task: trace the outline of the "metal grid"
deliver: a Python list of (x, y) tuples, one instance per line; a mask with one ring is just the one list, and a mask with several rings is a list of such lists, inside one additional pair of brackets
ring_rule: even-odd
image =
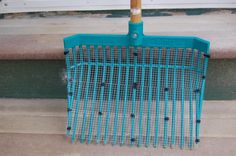
[(206, 66), (206, 58), (204, 53), (195, 49), (187, 48), (139, 47), (124, 47), (90, 46), (80, 46), (70, 49), (66, 55), (68, 86), (68, 117), (67, 134), (71, 137), (73, 142), (78, 139), (82, 143), (106, 143), (136, 146), (152, 146), (156, 147), (160, 146), (167, 147), (193, 148), (195, 143), (199, 143), (199, 132), (202, 98), (202, 82), (205, 78)]

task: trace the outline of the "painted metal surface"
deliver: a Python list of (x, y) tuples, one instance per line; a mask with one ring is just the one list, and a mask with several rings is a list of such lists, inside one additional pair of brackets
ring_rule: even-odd
[(199, 143), (200, 123), (205, 83), (206, 72), (209, 56), (209, 42), (196, 37), (178, 36), (149, 36), (143, 35), (143, 23), (135, 23), (129, 22), (129, 32), (127, 35), (85, 34), (80, 34), (71, 36), (64, 39), (65, 53), (68, 82), (67, 88), (68, 92), (68, 119), (67, 132), (68, 136), (72, 137), (72, 143), (79, 139), (81, 143), (92, 143), (115, 144), (135, 146), (157, 147), (160, 146), (165, 147), (193, 148), (195, 143)]

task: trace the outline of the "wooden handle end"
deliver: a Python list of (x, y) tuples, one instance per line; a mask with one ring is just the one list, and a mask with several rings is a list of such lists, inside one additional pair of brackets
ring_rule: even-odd
[(130, 12), (131, 22), (136, 23), (142, 22), (141, 21), (142, 14), (141, 7), (141, 0), (131, 0), (131, 3), (130, 8), (131, 8)]

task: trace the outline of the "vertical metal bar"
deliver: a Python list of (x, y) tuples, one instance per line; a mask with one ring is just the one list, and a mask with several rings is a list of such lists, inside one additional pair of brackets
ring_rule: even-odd
[(138, 145), (139, 147), (142, 146), (143, 138), (143, 131), (142, 133), (143, 129), (142, 131), (143, 125), (143, 117), (144, 101), (144, 87), (145, 71), (145, 65), (144, 67), (145, 61), (145, 50), (143, 47), (142, 52), (142, 66), (141, 71), (142, 69), (141, 80), (141, 88), (140, 97), (141, 95), (140, 100), (140, 108), (139, 113), (140, 111), (139, 118), (139, 134)]
[[(202, 82), (201, 92), (200, 103), (200, 110), (199, 108), (200, 113), (199, 117), (201, 120), (202, 108), (202, 104), (204, 95), (205, 87), (205, 82), (206, 78), (207, 68), (209, 59), (210, 58), (206, 57), (204, 59), (204, 65), (203, 69)], [(208, 56), (208, 51), (207, 54)]]
[[(67, 104), (68, 109), (72, 109), (70, 108), (71, 102), (71, 95), (70, 97), (69, 93), (71, 90), (71, 81), (70, 83), (71, 75), (71, 68), (70, 61), (69, 50), (65, 50), (65, 55), (66, 53), (65, 59), (66, 57), (66, 61), (67, 71), (66, 69), (67, 75), (67, 96), (68, 106)], [(70, 123), (70, 121), (72, 117), (71, 114), (71, 112), (68, 112), (67, 125), (67, 136), (71, 135), (70, 134), (71, 121)]]
[(151, 117), (152, 101), (152, 83), (153, 75), (152, 77), (153, 73), (153, 50), (151, 47), (150, 51), (150, 55), (149, 58), (150, 56), (149, 72), (149, 79), (148, 90), (149, 88), (148, 95), (148, 105), (147, 120), (146, 136), (146, 147), (148, 147), (150, 143), (150, 131)]
[(85, 139), (85, 132), (86, 124), (87, 116), (86, 118), (87, 112), (88, 99), (89, 91), (91, 89), (89, 89), (91, 73), (91, 63), (90, 58), (91, 60), (90, 47), (88, 46), (85, 48), (87, 49), (88, 57), (88, 67), (87, 78), (86, 83), (85, 94), (84, 107), (83, 118), (81, 132), (81, 143), (84, 143)]
[[(75, 111), (74, 119), (73, 124), (74, 122), (73, 127), (72, 142), (75, 142), (76, 135), (77, 129), (78, 115), (80, 103), (81, 101), (80, 102), (81, 90), (82, 86), (83, 72), (83, 67), (85, 66), (81, 65), (82, 66), (78, 68), (80, 69), (79, 71), (80, 75), (79, 77), (79, 81), (77, 95), (76, 103), (75, 108), (76, 106)], [(83, 61), (83, 54), (82, 47), (79, 47), (80, 57), (80, 63), (84, 62)]]
[[(128, 89), (129, 73), (129, 66), (124, 67), (126, 68), (125, 84), (125, 91), (124, 100), (123, 109), (122, 120), (122, 124), (121, 139), (121, 144), (124, 144), (125, 136), (126, 119), (127, 103), (128, 93)], [(129, 65), (130, 64), (129, 61), (130, 63), (129, 58), (129, 48), (127, 48), (126, 51), (126, 61), (127, 59), (126, 63)]]
[[(95, 65), (95, 75), (94, 82), (93, 86), (94, 84), (92, 99), (91, 110), (90, 117), (90, 121), (88, 135), (88, 144), (90, 144), (92, 140), (93, 127), (94, 115), (94, 111), (96, 100), (97, 87), (98, 71), (98, 65)], [(98, 61), (98, 52), (97, 48), (94, 48), (95, 58), (96, 64)]]
[(116, 143), (117, 137), (117, 129), (118, 123), (117, 125), (118, 119), (119, 106), (120, 94), (120, 89), (121, 73), (121, 67), (122, 69), (121, 64), (122, 52), (121, 48), (122, 47), (118, 48), (118, 68), (119, 66), (118, 73), (117, 87), (116, 96), (116, 103), (115, 110), (114, 123), (113, 128), (114, 126), (113, 133), (113, 145), (117, 144)]
[(164, 97), (165, 100), (164, 105), (164, 139), (163, 146), (164, 148), (167, 147), (168, 141), (168, 123), (169, 119), (168, 114), (168, 104), (169, 106), (168, 101), (169, 97), (168, 96), (169, 89), (168, 87), (169, 83), (168, 85), (169, 77), (169, 69), (168, 71), (170, 56), (170, 49), (167, 49), (166, 54), (166, 62), (165, 77), (165, 82)]
[(104, 90), (105, 86), (106, 74), (106, 68), (107, 68), (105, 64), (106, 64), (106, 51), (103, 49), (106, 47), (102, 47), (103, 63), (103, 69), (102, 82), (101, 86), (100, 101), (99, 109), (98, 122), (97, 132), (96, 139), (96, 143), (99, 143), (100, 139), (101, 123), (101, 116), (103, 112), (103, 106)]
[(196, 95), (194, 96), (196, 96), (196, 138), (195, 142), (198, 143), (199, 141), (199, 128), (200, 124), (201, 123), (197, 122), (198, 121), (200, 120), (199, 103), (200, 99), (199, 98), (200, 94), (199, 96), (200, 92), (199, 77), (200, 73), (198, 72), (200, 67), (201, 54), (202, 53), (198, 51), (197, 62), (197, 68), (195, 72), (196, 86), (195, 91)]
[(171, 145), (173, 146), (175, 145), (176, 135), (175, 137), (176, 123), (176, 96), (177, 92), (176, 85), (177, 85), (176, 80), (177, 75), (176, 77), (177, 62), (178, 54), (178, 49), (174, 49), (174, 67), (173, 71), (174, 69), (173, 78), (173, 95), (172, 99), (173, 97), (172, 104), (172, 120), (171, 135)]
[[(72, 84), (72, 88), (70, 89), (72, 89), (69, 94), (70, 94), (70, 99), (68, 109), (72, 109), (74, 101), (74, 95), (77, 78), (77, 68), (76, 53), (76, 47), (74, 47), (72, 48), (72, 52), (73, 58), (72, 56), (73, 62), (73, 64), (74, 68), (73, 66), (74, 74)], [(70, 135), (71, 129), (72, 116), (72, 112), (70, 110), (68, 113), (68, 123), (67, 134)], [(70, 82), (70, 79), (69, 80)]]
[(111, 61), (111, 65), (110, 69), (111, 68), (109, 80), (109, 87), (108, 98), (107, 111), (105, 123), (105, 127), (104, 140), (104, 144), (106, 144), (107, 143), (108, 135), (109, 126), (110, 116), (111, 103), (112, 95), (113, 78), (114, 72), (114, 47), (110, 48)]
[(160, 85), (161, 73), (161, 69), (160, 64), (161, 66), (161, 60), (162, 52), (161, 48), (157, 50), (159, 51), (158, 55), (158, 66), (157, 85), (156, 90), (157, 88), (156, 95), (156, 107), (155, 114), (156, 112), (155, 121), (155, 134), (154, 143), (154, 147), (157, 147), (159, 139), (158, 140), (159, 135), (158, 137), (159, 133), (159, 114), (160, 98)]
[(133, 79), (135, 86), (136, 84), (136, 88), (134, 85), (133, 88), (132, 100), (131, 111), (131, 146), (135, 145), (134, 144), (135, 138), (134, 133), (135, 135), (135, 116), (136, 100), (137, 86), (137, 61), (138, 53), (138, 49), (135, 48), (134, 51), (134, 55), (135, 53), (134, 58), (134, 81)]
[[(193, 81), (192, 83), (193, 79), (192, 77), (193, 75), (193, 71), (191, 70), (189, 70), (189, 148), (191, 149), (193, 146), (193, 104), (192, 100), (193, 96), (192, 97), (193, 87)], [(194, 53), (192, 50), (191, 52), (190, 65), (191, 69), (193, 67), (194, 59)]]
[[(181, 73), (181, 127), (180, 142), (180, 148), (182, 149), (184, 146), (184, 136), (185, 138), (184, 131), (185, 126), (184, 124), (185, 120), (184, 122), (185, 115), (184, 113), (185, 111), (185, 105), (184, 107), (185, 103), (185, 72), (184, 70), (186, 69), (182, 68)], [(182, 66), (185, 66), (186, 58), (186, 49), (183, 49), (182, 54)]]
[[(196, 140), (196, 144), (197, 143), (200, 141), (199, 138), (200, 123), (201, 119), (202, 109), (202, 105), (204, 94), (205, 86), (205, 82), (207, 69), (208, 61), (209, 57), (205, 57), (204, 60), (203, 74), (202, 77), (202, 84), (200, 94), (199, 106), (199, 110), (197, 111), (199, 111), (199, 115), (197, 119), (198, 122), (197, 123), (198, 127), (197, 125), (197, 137), (195, 137), (199, 140)], [(208, 51), (206, 55), (209, 55), (210, 56), (208, 53)]]

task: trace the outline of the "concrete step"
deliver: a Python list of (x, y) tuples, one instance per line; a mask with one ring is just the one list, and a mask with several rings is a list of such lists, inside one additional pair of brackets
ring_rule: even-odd
[[(86, 17), (68, 16), (51, 16), (43, 18), (39, 18), (35, 17), (19, 19), (4, 19), (0, 20), (0, 59), (57, 59), (64, 59), (63, 52), (63, 37), (73, 34), (80, 33), (92, 33), (122, 34), (126, 34), (128, 29), (128, 24), (129, 19), (128, 17), (118, 18), (108, 18), (97, 15), (99, 17), (87, 15)], [(227, 58), (236, 58), (236, 45), (234, 44), (236, 41), (236, 14), (229, 12), (212, 12), (214, 13), (195, 16), (179, 15), (167, 16), (145, 17), (143, 18), (144, 24), (144, 32), (148, 35), (170, 35), (193, 36), (201, 37), (211, 42), (211, 48), (212, 58), (216, 58), (220, 59)]]
[[(66, 112), (66, 100), (52, 99), (27, 99), (0, 99), (0, 133), (13, 133), (36, 134), (65, 134), (66, 120), (67, 117)], [(202, 117), (201, 130), (201, 137), (223, 137), (236, 138), (236, 101), (205, 101), (204, 104)]]
[(201, 140), (201, 144), (198, 145), (198, 147), (192, 150), (166, 149), (160, 148), (156, 149), (151, 147), (150, 148), (140, 147), (142, 148), (133, 147), (133, 148), (125, 146), (124, 147), (107, 145), (105, 146), (100, 144), (98, 145), (89, 145), (77, 143), (72, 145), (69, 140), (64, 135), (60, 135), (56, 134), (55, 135), (35, 134), (26, 134), (4, 133), (0, 133), (0, 147), (1, 155), (8, 156), (71, 156), (92, 156), (90, 155), (99, 156), (121, 156), (125, 155), (146, 156), (154, 156), (158, 155), (165, 156), (199, 156), (203, 155), (208, 156), (234, 156), (236, 152), (236, 138), (208, 138), (203, 137)]

